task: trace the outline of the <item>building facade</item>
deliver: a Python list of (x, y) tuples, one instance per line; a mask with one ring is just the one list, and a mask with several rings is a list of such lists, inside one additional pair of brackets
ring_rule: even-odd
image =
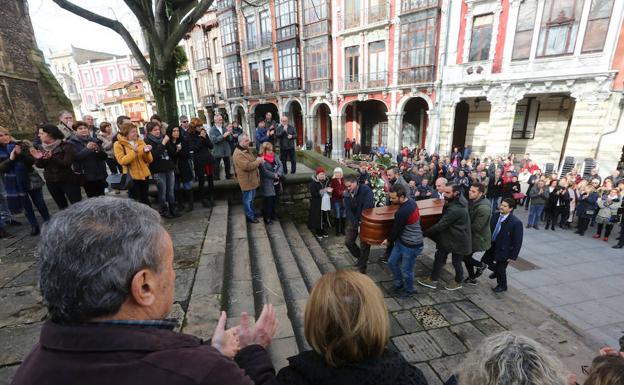
[(185, 116), (192, 118), (197, 116), (197, 112), (195, 109), (195, 103), (191, 83), (191, 78), (188, 70), (183, 70), (185, 71), (179, 72), (175, 82), (177, 107), (179, 116)]

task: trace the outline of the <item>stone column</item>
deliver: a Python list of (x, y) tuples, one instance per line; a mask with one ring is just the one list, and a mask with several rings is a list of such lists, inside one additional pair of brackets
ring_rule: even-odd
[(248, 115), (248, 119), (247, 119), (249, 131), (247, 133), (249, 134), (251, 141), (255, 143), (255, 133), (256, 129), (255, 122), (255, 113), (251, 112)]
[(344, 151), (342, 146), (345, 139), (345, 129), (344, 125), (343, 116), (339, 114), (337, 115), (332, 114), (330, 116), (332, 123), (332, 159), (336, 160), (343, 158)]
[(388, 151), (394, 156), (398, 153), (399, 149), (400, 142), (401, 128), (402, 118), (403, 114), (398, 112), (387, 112), (388, 122), (388, 139), (386, 145), (388, 147)]
[(452, 100), (447, 102), (443, 102), (441, 107), (439, 107), (440, 111), (438, 121), (438, 135), (437, 142), (433, 143), (436, 145), (436, 152), (439, 154), (450, 154), (451, 148), (451, 143), (454, 125), (453, 126), (454, 118), (454, 111), (455, 105)]
[(430, 154), (438, 152), (440, 141), (440, 114), (437, 108), (431, 110), (427, 110), (428, 122), (427, 130), (425, 140), (425, 147)]
[(318, 127), (316, 127), (316, 123), (313, 115), (304, 115), (304, 139), (303, 141), (305, 146), (306, 139), (313, 141), (313, 149), (318, 143), (318, 136), (319, 136), (316, 132)]
[(489, 132), (487, 136), (487, 141), (485, 149), (485, 154), (490, 156), (505, 155), (509, 152), (515, 111), (516, 101), (512, 98), (494, 98), (491, 102), (489, 125)]

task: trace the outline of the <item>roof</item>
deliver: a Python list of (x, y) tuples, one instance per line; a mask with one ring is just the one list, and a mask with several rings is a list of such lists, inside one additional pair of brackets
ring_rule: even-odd
[(104, 104), (112, 104), (120, 102), (118, 101), (119, 97), (117, 96), (109, 96), (111, 97), (107, 97), (103, 99), (102, 99), (101, 103)]
[(50, 59), (67, 56), (72, 56), (77, 64), (82, 64), (91, 61), (108, 60), (116, 58), (122, 58), (128, 55), (120, 55), (109, 53), (85, 49), (72, 46), (70, 51), (62, 51), (51, 53), (49, 56)]
[(124, 81), (121, 81), (113, 83), (106, 88), (106, 90), (112, 90), (121, 89), (126, 87), (131, 84), (132, 84), (132, 82)]

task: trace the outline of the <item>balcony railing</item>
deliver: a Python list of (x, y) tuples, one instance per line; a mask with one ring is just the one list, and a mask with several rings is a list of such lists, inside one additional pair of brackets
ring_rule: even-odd
[(238, 98), (243, 96), (243, 87), (234, 87), (232, 88), (228, 88), (226, 91), (227, 98)]
[(306, 81), (306, 91), (310, 93), (326, 93), (332, 91), (332, 79), (318, 79), (314, 80)]
[(243, 43), (242, 51), (249, 51), (266, 47), (270, 47), (272, 43), (272, 37), (270, 33), (267, 33), (260, 36), (255, 36), (250, 39), (245, 40)]
[(399, 69), (398, 74), (398, 84), (430, 83), (434, 81), (435, 67), (436, 66), (431, 65), (421, 66), (407, 68), (403, 68)]
[(270, 32), (265, 32), (260, 35), (260, 48), (270, 46), (272, 45), (272, 33)]
[(387, 10), (387, 4), (384, 3), (369, 7), (367, 10), (367, 24), (376, 23), (387, 19), (388, 15)]
[(274, 81), (266, 81), (265, 79), (264, 88), (264, 93), (274, 93), (276, 90), (276, 86)]
[(292, 25), (285, 26), (277, 29), (276, 32), (276, 40), (277, 42), (295, 38), (298, 36), (299, 32), (298, 24), (290, 24)]
[(344, 80), (342, 89), (345, 90), (355, 90), (360, 89), (362, 88), (361, 81), (361, 77), (358, 73), (354, 75), (350, 75), (346, 76)]
[(385, 87), (387, 84), (387, 72), (372, 72), (374, 73), (369, 73), (365, 75), (364, 79), (364, 83), (367, 88), (374, 88)]
[(211, 68), (211, 62), (210, 58), (202, 58), (194, 61), (194, 67), (196, 71), (206, 70)]
[(345, 13), (342, 20), (342, 29), (347, 29), (352, 28), (359, 27), (361, 23), (361, 15), (359, 11), (352, 13)]
[(403, 0), (399, 3), (401, 3), (401, 12), (402, 14), (416, 11), (434, 7), (438, 7), (439, 0)]
[(235, 0), (217, 0), (217, 10), (220, 11), (230, 8), (233, 8), (235, 5)]
[(204, 95), (200, 96), (200, 101), (203, 106), (212, 106), (216, 105), (216, 99), (215, 95), (209, 94), (208, 95)]
[(229, 56), (234, 54), (238, 54), (240, 52), (240, 48), (237, 40), (235, 42), (225, 45), (224, 44), (222, 48), (223, 50), (223, 56)]
[(289, 79), (283, 79), (277, 82), (274, 83), (276, 83), (277, 91), (288, 91), (301, 90), (302, 88), (301, 78), (293, 78)]
[(257, 37), (254, 36), (254, 37), (244, 40), (242, 44), (242, 51), (249, 51), (258, 48), (258, 41)]
[(245, 88), (244, 92), (245, 96), (253, 96), (262, 94), (262, 92), (259, 81), (252, 81), (250, 85), (245, 86)]
[(329, 24), (329, 20), (322, 20), (311, 24), (306, 24), (304, 27), (304, 38), (310, 38), (324, 34), (328, 33), (330, 29)]

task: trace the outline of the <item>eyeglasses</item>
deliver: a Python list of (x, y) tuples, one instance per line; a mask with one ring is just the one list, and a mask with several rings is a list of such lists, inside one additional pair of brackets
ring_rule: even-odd
[(188, 123), (188, 121), (182, 121), (182, 123)]

